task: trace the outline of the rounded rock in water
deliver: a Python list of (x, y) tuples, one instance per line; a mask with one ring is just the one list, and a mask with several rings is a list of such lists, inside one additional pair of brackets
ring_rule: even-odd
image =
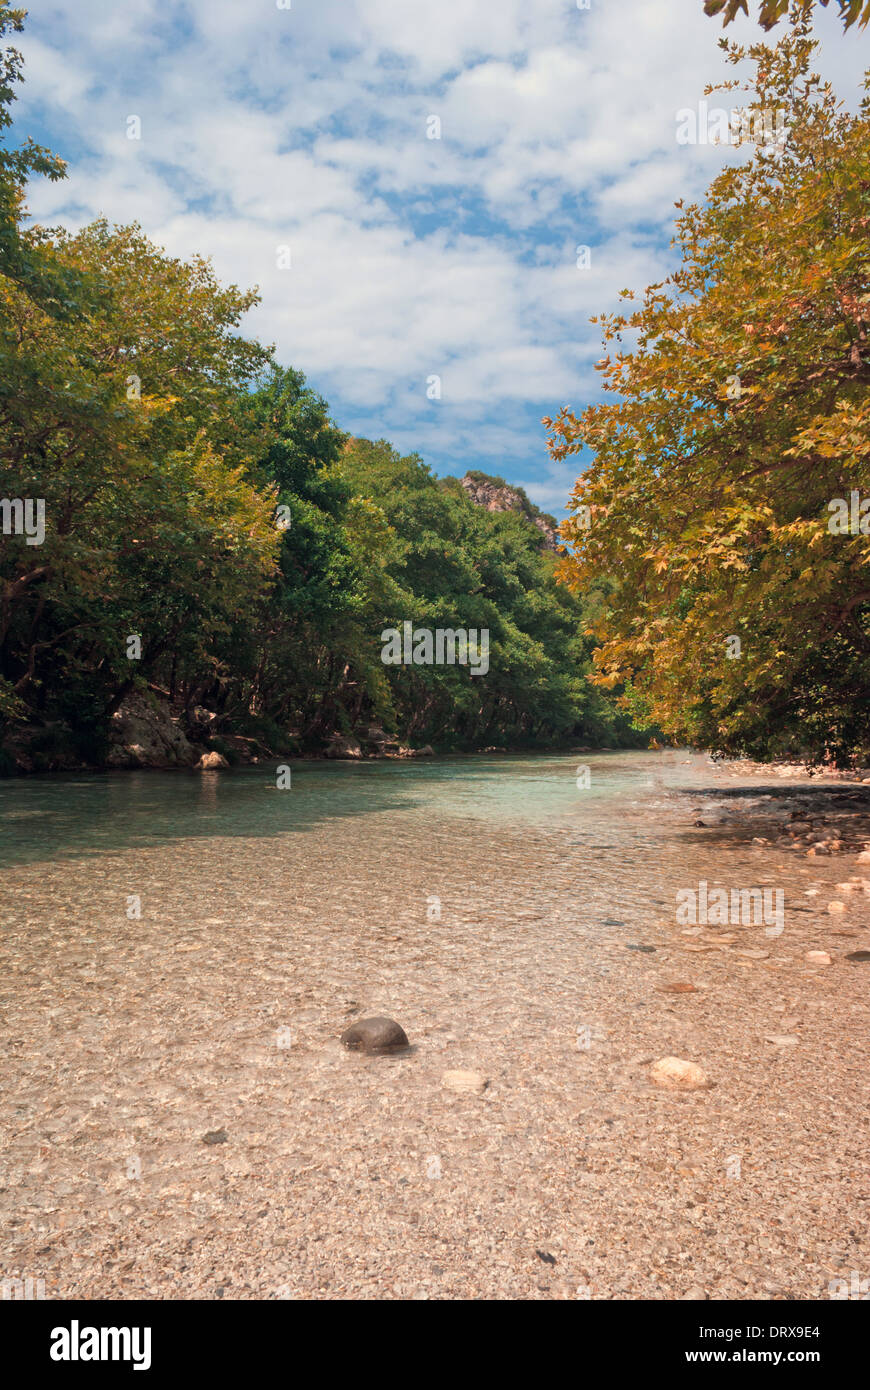
[(382, 1055), (406, 1050), (409, 1046), (408, 1038), (400, 1025), (391, 1019), (383, 1017), (372, 1017), (357, 1021), (342, 1034), (340, 1041), (347, 1049), (362, 1051), (369, 1055)]

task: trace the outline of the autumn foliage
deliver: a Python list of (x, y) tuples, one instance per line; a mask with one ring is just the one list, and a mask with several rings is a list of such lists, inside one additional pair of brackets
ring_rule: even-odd
[[(564, 563), (563, 578), (575, 587), (606, 577), (613, 587), (608, 607), (597, 627), (596, 678), (607, 688), (624, 684), (634, 707), (644, 707), (671, 737), (725, 751), (765, 757), (788, 751), (844, 763), (867, 759), (870, 748), (870, 519), (862, 503), (870, 498), (870, 106), (867, 89), (857, 114), (848, 114), (811, 70), (813, 46), (806, 21), (797, 20), (779, 46), (727, 47), (734, 64), (750, 59), (756, 67), (751, 109), (787, 108), (787, 139), (760, 146), (716, 177), (703, 204), (680, 209), (675, 240), (682, 264), (666, 282), (649, 287), (638, 305), (602, 317), (605, 355), (599, 366), (608, 398), (577, 415), (567, 408), (547, 423), (556, 459), (588, 449), (592, 459), (572, 493), (573, 518), (563, 532), (574, 552)], [(837, 523), (848, 503), (857, 524)]]

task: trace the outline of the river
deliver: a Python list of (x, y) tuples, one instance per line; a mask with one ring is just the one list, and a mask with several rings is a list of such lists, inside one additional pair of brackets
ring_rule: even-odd
[[(868, 942), (866, 893), (835, 917), (826, 907), (854, 859), (809, 859), (773, 833), (806, 785), (737, 777), (700, 755), (615, 752), (292, 765), (292, 785), (279, 790), (274, 767), (214, 773), (114, 773), (0, 782), (4, 1051), (0, 1137), (4, 1277), (44, 1279), (48, 1297), (447, 1298), (829, 1297), (830, 1281), (867, 1269), (867, 967), (847, 957)], [(677, 894), (704, 884), (782, 892), (782, 921), (689, 925), (676, 917)], [(349, 1023), (372, 1013), (397, 1018), (413, 1044), (405, 1056), (369, 1058), (346, 1052), (337, 1040)], [(649, 1064), (669, 1054), (699, 1064), (710, 1084), (684, 1093), (652, 1084)], [(482, 1089), (457, 1094), (442, 1082), (455, 1069), (477, 1073)], [(826, 969), (806, 960), (810, 949), (831, 954)]]

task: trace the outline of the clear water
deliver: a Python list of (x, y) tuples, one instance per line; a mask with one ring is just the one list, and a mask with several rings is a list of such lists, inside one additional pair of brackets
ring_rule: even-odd
[[(362, 763), (296, 763), (285, 791), (267, 766), (211, 774), (150, 772), (27, 778), (0, 782), (0, 1013), (7, 1066), (0, 1080), (0, 1209), (7, 1267), (46, 1278), (50, 1297), (212, 1297), (218, 1285), (231, 1297), (324, 1296), (541, 1296), (539, 1247), (559, 1249), (558, 1279), (543, 1294), (571, 1297), (588, 1281), (598, 1297), (676, 1297), (699, 1282), (713, 1297), (740, 1297), (775, 1285), (789, 1295), (820, 1297), (848, 1252), (854, 1176), (866, 1166), (867, 970), (842, 958), (866, 942), (867, 914), (855, 899), (841, 918), (825, 911), (846, 862), (811, 859), (777, 836), (798, 786), (746, 784), (700, 758), (648, 751)], [(785, 932), (773, 940), (759, 926), (685, 930), (675, 920), (675, 893), (700, 881), (740, 888), (773, 884), (785, 893)], [(402, 1022), (414, 1046), (406, 1059), (363, 1059), (339, 1047), (342, 1029), (364, 1013), (386, 1013)], [(683, 1096), (655, 1090), (645, 1063), (669, 1054), (700, 1062), (714, 1086)], [(442, 1086), (443, 1071), (478, 1070), (490, 1082), (483, 1096), (459, 1097)], [(806, 950), (832, 951), (836, 964), (820, 973), (805, 962)], [(734, 1153), (746, 1164), (739, 1184), (722, 1176)], [(201, 1137), (220, 1128), (230, 1137), (213, 1150)], [(433, 1154), (444, 1169), (441, 1183), (427, 1176)], [(667, 993), (671, 981), (689, 982), (694, 993)]]
[[(353, 823), (364, 817), (370, 833), (382, 832), (398, 822), (410, 833), (424, 833), (432, 823), (470, 821), (478, 834), (487, 822), (498, 828), (574, 829), (593, 840), (631, 836), (635, 811), (655, 804), (665, 785), (687, 789), (703, 784), (709, 768), (704, 758), (665, 762), (659, 754), (631, 752), (566, 756), (519, 756), (355, 763), (298, 762), (292, 765), (292, 787), (278, 790), (274, 768), (258, 766), (212, 774), (151, 771), (38, 777), (0, 781), (0, 843), (5, 864), (31, 862), (207, 836), (281, 837), (331, 823), (335, 835), (354, 833)], [(578, 787), (578, 770), (589, 768), (589, 787)]]

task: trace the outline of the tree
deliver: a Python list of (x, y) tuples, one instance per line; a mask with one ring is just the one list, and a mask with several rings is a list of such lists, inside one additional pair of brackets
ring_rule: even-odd
[[(72, 307), (75, 285), (63, 278), (46, 254), (44, 232), (23, 228), (25, 183), (33, 176), (44, 176), (55, 182), (65, 176), (65, 161), (29, 138), (18, 148), (7, 147), (8, 132), (12, 124), (11, 105), (16, 98), (15, 85), (22, 80), (22, 55), (13, 46), (0, 48), (0, 273), (53, 312), (66, 312)], [(0, 0), (0, 40), (8, 34), (23, 31), (26, 10), (10, 7), (4, 0)]]
[(682, 209), (676, 228), (682, 267), (665, 282), (648, 288), (638, 309), (602, 318), (606, 354), (599, 365), (606, 389), (621, 399), (592, 405), (577, 418), (567, 407), (550, 425), (552, 453), (559, 459), (588, 447), (595, 456), (572, 494), (572, 519), (562, 531), (575, 547), (562, 576), (576, 587), (606, 575), (614, 587), (597, 629), (597, 679), (606, 687), (624, 682), (672, 737), (758, 758), (789, 751), (846, 764), (866, 759), (870, 746), (870, 426), (870, 86), (855, 117), (842, 112), (832, 91), (809, 70), (814, 46), (806, 18), (797, 20), (779, 46), (728, 47), (733, 63), (750, 56), (756, 66), (754, 111), (788, 110), (786, 142), (759, 143), (747, 163), (727, 169), (714, 181), (705, 204)]
[[(870, 21), (870, 0), (838, 0), (839, 10), (845, 31), (858, 21), (863, 29)], [(789, 13), (790, 6), (794, 4), (794, 0), (761, 0), (759, 7), (759, 24), (767, 32), (778, 24), (781, 18)], [(723, 27), (731, 23), (740, 11), (749, 15), (747, 0), (704, 0), (704, 11), (709, 17), (723, 13)], [(800, 12), (807, 13), (811, 12), (813, 0), (798, 0), (797, 8)], [(818, 0), (823, 7), (827, 7), (829, 0)]]
[(327, 403), (306, 382), (302, 372), (270, 362), (253, 391), (237, 398), (234, 427), (254, 456), (248, 474), (256, 486), (273, 491), (280, 536), (276, 577), (253, 625), (241, 624), (233, 630), (225, 661), (234, 678), (207, 696), (225, 718), (241, 718), (249, 729), (278, 744), (287, 738), (318, 738), (338, 715), (347, 678), (347, 646), (353, 646), (353, 620), (363, 601), (360, 559), (347, 530), (350, 491), (332, 468), (339, 456), (346, 437), (330, 420)]
[[(249, 480), (238, 439), (231, 457), (222, 445), (238, 398), (269, 360), (267, 351), (236, 336), (232, 329), (256, 296), (217, 285), (209, 264), (200, 257), (189, 263), (167, 258), (134, 227), (113, 230), (100, 221), (74, 237), (59, 232), (46, 246), (61, 276), (69, 270), (99, 290), (88, 312), (56, 317), (10, 277), (0, 276), (0, 343), (6, 375), (0, 401), (0, 438), (4, 496), (42, 500), (46, 516), (44, 543), (30, 547), (22, 536), (4, 537), (0, 562), (0, 670), (7, 692), (33, 712), (82, 724), (104, 721), (132, 685), (153, 679), (168, 653), (179, 677), (209, 659), (214, 636), (251, 608), (273, 571), (277, 544), (272, 493)], [(132, 634), (141, 637), (141, 656), (130, 661), (125, 640)]]
[[(590, 641), (581, 634), (591, 600), (574, 596), (556, 582), (557, 555), (546, 549), (533, 517), (538, 511), (516, 491), (518, 509), (491, 513), (471, 501), (457, 478), (436, 479), (417, 454), (403, 457), (385, 441), (352, 440), (337, 465), (373, 526), (380, 517), (382, 537), (377, 552), (377, 574), (368, 573), (365, 587), (372, 600), (360, 616), (370, 680), (372, 654), (388, 684), (391, 725), (415, 741), (465, 747), (526, 745), (576, 737), (638, 742), (638, 735), (587, 679)], [(491, 648), (486, 676), (471, 677), (467, 667), (447, 665), (384, 666), (379, 662), (380, 632), (407, 621), (422, 629), (487, 629)]]

